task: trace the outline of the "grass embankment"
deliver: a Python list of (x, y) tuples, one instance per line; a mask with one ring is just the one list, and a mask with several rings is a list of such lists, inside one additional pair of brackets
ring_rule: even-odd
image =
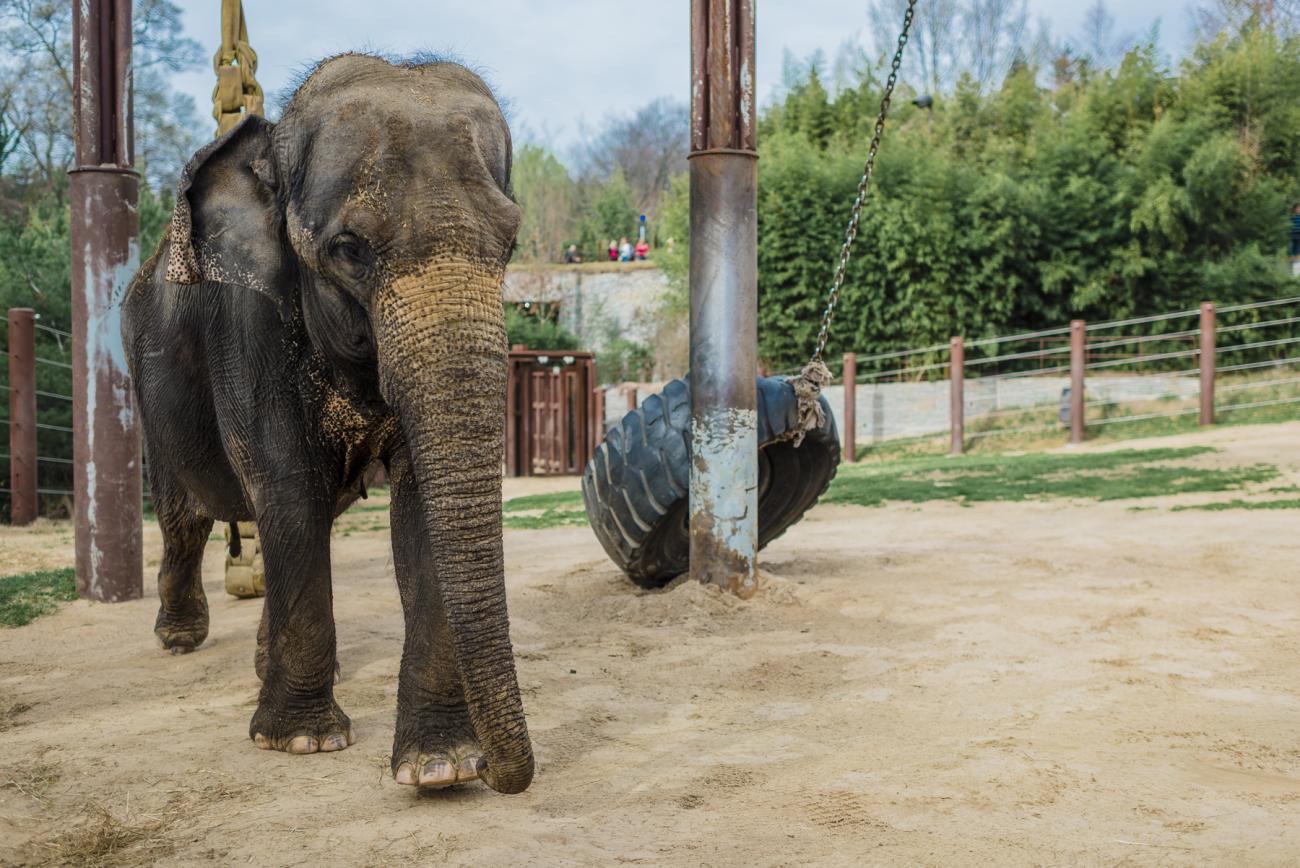
[(71, 568), (34, 572), (0, 578), (0, 625), (8, 627), (24, 626), (40, 616), (55, 611), (59, 603), (74, 600), (76, 596), (75, 585), (75, 571)]
[(1187, 460), (1214, 451), (1203, 446), (1178, 449), (1154, 449), (1074, 454), (973, 455), (958, 457), (917, 457), (843, 467), (822, 502), (880, 506), (892, 501), (918, 503), (939, 500), (952, 500), (964, 504), (995, 501), (1021, 501), (1047, 498), (1106, 500), (1134, 499), (1168, 495), (1230, 491), (1277, 478), (1278, 468), (1265, 464), (1219, 469), (1188, 465)]
[[(1196, 408), (1196, 395), (1189, 397), (1169, 397), (1087, 407), (1085, 437), (1088, 442), (1114, 442), (1191, 433), (1200, 429)], [(991, 417), (967, 416), (965, 451), (976, 454), (1045, 450), (1061, 446), (1068, 440), (1068, 429), (1059, 422), (1059, 406), (1047, 405)], [(1220, 377), (1217, 382), (1218, 406), (1300, 398), (1300, 383), (1252, 386), (1300, 374), (1286, 369), (1259, 374)], [(948, 433), (909, 438), (901, 438), (859, 448), (859, 461), (889, 461), (907, 457), (947, 454), (950, 444)], [(1300, 402), (1218, 411), (1215, 425), (1224, 426), (1279, 423), (1300, 420)], [(1107, 420), (1158, 413), (1180, 413), (1156, 418), (1111, 422)]]

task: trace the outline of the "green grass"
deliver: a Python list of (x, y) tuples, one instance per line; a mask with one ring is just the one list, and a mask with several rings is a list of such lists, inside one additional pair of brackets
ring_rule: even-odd
[(503, 507), (503, 526), (508, 529), (545, 529), (559, 527), (581, 526), (587, 524), (587, 519), (581, 493), (577, 490), (515, 497), (506, 502)]
[(917, 503), (947, 499), (966, 504), (997, 501), (1019, 501), (1054, 498), (1065, 499), (1121, 500), (1177, 494), (1228, 491), (1277, 478), (1277, 467), (1265, 464), (1225, 469), (1202, 468), (1188, 465), (1185, 460), (1216, 450), (1205, 447), (1066, 454), (978, 455), (958, 457), (918, 457), (842, 468), (822, 502), (880, 506), (892, 501)]
[(26, 625), (38, 617), (56, 611), (59, 603), (76, 599), (75, 582), (75, 571), (71, 568), (20, 574), (0, 578), (0, 625), (14, 627)]
[(1172, 511), (1176, 512), (1187, 511), (1222, 511), (1239, 509), (1250, 510), (1265, 510), (1300, 509), (1300, 499), (1291, 498), (1265, 501), (1247, 501), (1239, 499), (1223, 502), (1219, 502), (1196, 505), (1178, 506), (1174, 507)]

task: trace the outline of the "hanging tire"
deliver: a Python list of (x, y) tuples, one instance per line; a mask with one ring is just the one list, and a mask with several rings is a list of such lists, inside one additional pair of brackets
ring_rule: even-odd
[[(678, 378), (626, 415), (608, 434), (583, 472), (582, 489), (589, 523), (608, 555), (638, 585), (645, 588), (661, 587), (689, 569), (688, 492), (691, 457), (691, 416), (689, 384)], [(836, 475), (841, 453), (834, 418), (826, 398), (820, 398), (826, 421), (823, 426), (808, 433), (798, 449), (785, 436), (797, 425), (798, 411), (794, 388), (785, 379), (768, 377), (757, 379), (759, 549), (781, 535), (814, 505)]]

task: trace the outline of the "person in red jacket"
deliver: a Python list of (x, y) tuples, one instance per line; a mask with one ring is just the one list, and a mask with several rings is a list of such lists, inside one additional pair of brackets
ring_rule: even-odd
[(635, 258), (639, 261), (647, 260), (650, 249), (648, 242), (644, 238), (640, 238), (635, 247)]

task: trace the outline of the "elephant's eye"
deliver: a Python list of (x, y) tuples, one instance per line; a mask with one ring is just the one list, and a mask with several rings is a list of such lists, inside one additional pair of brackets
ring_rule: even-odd
[(358, 279), (364, 278), (369, 272), (371, 265), (371, 256), (369, 247), (364, 240), (350, 233), (341, 233), (331, 240), (328, 248), (330, 257), (352, 277)]

